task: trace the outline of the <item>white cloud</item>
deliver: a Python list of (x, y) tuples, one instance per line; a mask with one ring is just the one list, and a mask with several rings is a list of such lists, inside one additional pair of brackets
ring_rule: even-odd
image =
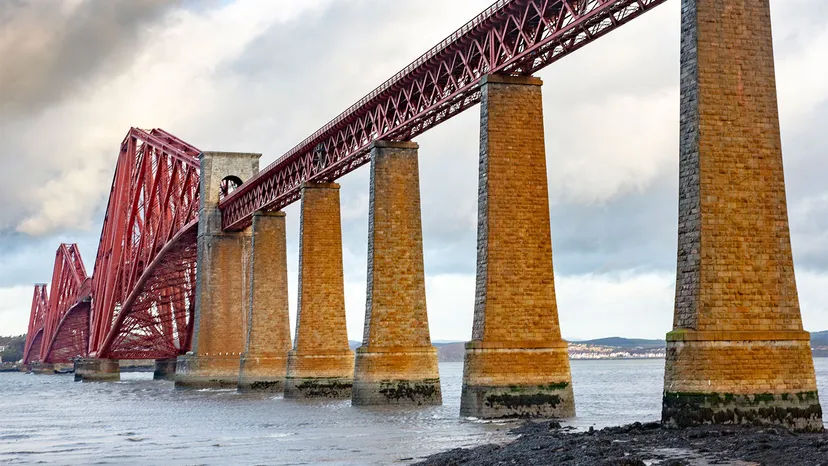
[[(0, 288), (0, 336), (9, 336), (23, 334), (27, 332), (31, 301), (33, 290), (33, 286), (17, 286), (8, 288)], [(23, 305), (28, 302), (28, 305)]]
[(800, 270), (796, 274), (797, 285), (800, 301), (800, 306), (804, 329), (811, 331), (817, 331), (828, 330), (828, 273), (821, 272), (805, 271)]

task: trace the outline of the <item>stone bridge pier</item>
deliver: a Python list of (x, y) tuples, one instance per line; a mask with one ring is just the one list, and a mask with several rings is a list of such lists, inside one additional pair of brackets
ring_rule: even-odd
[(408, 404), (418, 405), (442, 403), (436, 348), (431, 345), (427, 316), (423, 254), (417, 143), (376, 141), (371, 150), (371, 180), (369, 214), (367, 301), (362, 347), (357, 348), (352, 403), (356, 405)]
[(339, 185), (334, 183), (305, 183), (301, 189), (301, 210), (298, 305), (294, 346), (288, 355), (284, 397), (289, 398), (350, 398), (352, 389), (354, 368), (354, 353), (350, 350), (347, 335), (344, 296), (344, 283)]
[(808, 334), (803, 330), (794, 274), (789, 231), (776, 94), (769, 0), (718, 2), (703, 0), (682, 0), (680, 178), (677, 281), (673, 331), (668, 334), (662, 418), (665, 425), (680, 427), (707, 423), (730, 424), (779, 424), (798, 430), (823, 430), (822, 419)]
[(566, 341), (561, 340), (555, 294), (543, 122), (541, 81), (533, 77), (513, 77), (490, 75), (482, 80), (478, 213), (478, 246), (473, 338), (466, 346), (460, 415), (484, 418), (527, 416), (562, 417), (573, 416), (575, 411)]
[(251, 228), (238, 232), (224, 232), (221, 228), (221, 213), (218, 207), (223, 181), (246, 181), (257, 173), (261, 154), (216, 152), (203, 152), (201, 158), (199, 227), (198, 236), (198, 256), (194, 332), (191, 352), (177, 359), (175, 381), (176, 387), (237, 387), (239, 380), (240, 359), (245, 345), (244, 330), (247, 326), (250, 287), (249, 282), (251, 239)]
[(279, 392), (283, 391), (287, 367), (287, 354), (291, 347), (289, 315), (286, 239), (286, 216), (284, 212), (257, 212), (253, 215), (250, 272), (250, 290), (244, 353), (241, 360), (238, 385), (240, 390)]

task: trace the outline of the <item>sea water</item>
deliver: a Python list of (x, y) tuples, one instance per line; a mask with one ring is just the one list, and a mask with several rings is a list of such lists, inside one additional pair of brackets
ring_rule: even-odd
[[(239, 393), (234, 390), (176, 390), (171, 382), (153, 382), (151, 373), (123, 373), (121, 383), (75, 383), (72, 376), (0, 373), (0, 463), (23, 464), (324, 464), (328, 465), (365, 464), (405, 464), (429, 454), (453, 448), (508, 441), (513, 422), (485, 422), (458, 416), (463, 363), (440, 363), (443, 406), (415, 408), (378, 408), (352, 407), (349, 401), (296, 401), (270, 395)], [(659, 420), (664, 360), (579, 360), (571, 362), (577, 417), (564, 422), (580, 429)], [(822, 405), (828, 408), (828, 359), (816, 358), (815, 362)]]

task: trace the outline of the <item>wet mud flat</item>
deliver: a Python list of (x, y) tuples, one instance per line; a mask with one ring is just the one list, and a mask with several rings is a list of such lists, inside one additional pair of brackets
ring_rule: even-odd
[(578, 432), (571, 428), (563, 428), (555, 421), (528, 422), (511, 431), (521, 437), (505, 445), (488, 444), (469, 449), (454, 449), (425, 458), (417, 465), (440, 466), (469, 465), (556, 465), (579, 466), (694, 466), (717, 465), (745, 466), (749, 465), (784, 466), (828, 466), (828, 431), (817, 433), (794, 433), (782, 428), (774, 427), (707, 426), (677, 430), (661, 428), (660, 423), (636, 423), (625, 426)]

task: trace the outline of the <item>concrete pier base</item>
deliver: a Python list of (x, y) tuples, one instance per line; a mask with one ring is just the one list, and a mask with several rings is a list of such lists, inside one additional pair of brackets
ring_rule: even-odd
[[(488, 418), (528, 417), (559, 418), (575, 416), (574, 398), (569, 369), (567, 347), (565, 342), (551, 342), (545, 345), (535, 343), (517, 344), (512, 347), (474, 341), (467, 343), (464, 365), (464, 381), (462, 390), (460, 414), (465, 417)], [(520, 368), (511, 372), (509, 368)]]
[(54, 374), (54, 365), (50, 363), (33, 362), (30, 366), (30, 372), (37, 374)]
[(155, 367), (153, 377), (154, 380), (161, 380), (174, 381), (175, 379), (177, 360), (176, 358), (170, 358), (168, 359), (159, 359), (155, 360)]
[(74, 381), (93, 381), (97, 382), (116, 381), (120, 381), (120, 366), (118, 360), (110, 359), (88, 358), (83, 358), (75, 361), (74, 366)]
[(284, 397), (297, 399), (306, 398), (321, 398), (344, 399), (350, 398), (352, 393), (354, 362), (353, 352), (349, 350), (343, 351), (328, 351), (324, 353), (304, 354), (291, 350), (288, 356), (287, 376), (285, 380)]
[(442, 405), (442, 394), (437, 363), (437, 349), (432, 347), (400, 348), (384, 348), (382, 352), (375, 349), (370, 351), (365, 347), (360, 347), (356, 353), (354, 383), (352, 393), (352, 403), (357, 406), (372, 405)]
[(705, 424), (778, 425), (797, 431), (823, 432), (822, 411), (813, 377), (813, 363), (808, 332), (709, 332), (675, 331), (668, 334), (665, 380), (662, 415), (662, 423), (668, 427), (682, 428)]
[(238, 389), (244, 391), (260, 391), (278, 393), (284, 391), (285, 385), (285, 376), (287, 368), (287, 356), (262, 356), (258, 357), (246, 357), (241, 359), (241, 368), (238, 381)]
[(177, 357), (175, 373), (175, 388), (236, 388), (238, 383), (239, 355), (217, 356), (213, 357), (207, 356), (186, 355)]

